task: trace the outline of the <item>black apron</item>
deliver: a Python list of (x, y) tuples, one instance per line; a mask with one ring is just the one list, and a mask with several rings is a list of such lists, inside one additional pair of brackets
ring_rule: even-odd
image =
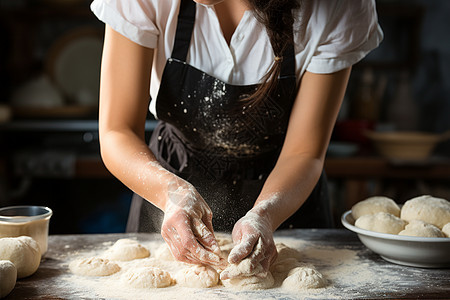
[[(266, 179), (277, 161), (285, 136), (291, 110), (296, 94), (295, 59), (293, 46), (288, 47), (283, 56), (281, 72), (275, 92), (256, 107), (246, 107), (242, 100), (256, 89), (257, 85), (238, 86), (228, 84), (209, 75), (186, 63), (196, 12), (196, 3), (191, 0), (182, 0), (179, 13), (173, 51), (165, 66), (157, 98), (156, 107), (159, 122), (150, 140), (150, 148), (162, 166), (194, 185), (213, 211), (213, 225), (215, 231), (231, 232), (235, 223), (251, 209), (259, 194)], [(306, 228), (333, 227), (325, 177), (323, 173), (321, 178), (310, 196), (300, 209), (281, 226), (281, 228)], [(127, 228), (127, 232), (159, 232), (164, 213), (150, 203), (135, 194), (132, 200)]]

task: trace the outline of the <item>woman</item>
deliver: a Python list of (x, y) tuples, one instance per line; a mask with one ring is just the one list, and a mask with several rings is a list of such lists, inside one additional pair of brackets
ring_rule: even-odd
[[(128, 226), (133, 230), (160, 230), (176, 259), (190, 263), (217, 265), (222, 264), (214, 231), (231, 231), (235, 246), (228, 258), (230, 263), (237, 263), (247, 256), (267, 270), (277, 255), (272, 233), (279, 227), (326, 227), (332, 225), (326, 193), (326, 183), (322, 173), (324, 158), (334, 123), (345, 92), (351, 67), (380, 43), (382, 34), (377, 22), (374, 1), (226, 0), (95, 0), (91, 7), (98, 18), (107, 24), (102, 64), (100, 99), (100, 138), (102, 158), (110, 171), (139, 196), (133, 199)], [(160, 123), (153, 133), (149, 148), (143, 140), (149, 89), (151, 94), (150, 110)], [(155, 206), (164, 213), (162, 223), (156, 225)]]

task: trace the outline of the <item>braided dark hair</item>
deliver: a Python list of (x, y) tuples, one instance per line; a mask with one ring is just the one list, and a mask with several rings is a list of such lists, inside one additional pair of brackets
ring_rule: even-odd
[(248, 0), (257, 20), (266, 27), (267, 32), (274, 52), (275, 58), (271, 67), (262, 79), (262, 83), (258, 89), (251, 95), (243, 100), (248, 107), (255, 107), (269, 95), (274, 91), (281, 69), (281, 63), (283, 59), (283, 53), (287, 46), (293, 42), (292, 38), (294, 21), (293, 10), (300, 7), (299, 0)]

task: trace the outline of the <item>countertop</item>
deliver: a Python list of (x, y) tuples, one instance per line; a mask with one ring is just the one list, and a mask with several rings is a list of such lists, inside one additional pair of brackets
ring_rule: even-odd
[(170, 299), (174, 298), (187, 299), (346, 299), (424, 298), (450, 299), (450, 269), (428, 269), (403, 266), (390, 263), (384, 260), (364, 246), (355, 234), (345, 229), (295, 229), (276, 232), (275, 241), (284, 243), (301, 251), (304, 261), (315, 265), (330, 282), (326, 288), (295, 293), (287, 293), (279, 288), (256, 291), (235, 291), (219, 287), (207, 289), (171, 288), (151, 290), (135, 295), (119, 291), (120, 285), (116, 287), (118, 293), (112, 293), (116, 286), (106, 288), (105, 278), (93, 278), (78, 282), (78, 277), (69, 272), (68, 263), (76, 257), (88, 256), (107, 249), (112, 243), (121, 238), (132, 238), (144, 243), (159, 243), (163, 241), (159, 234), (97, 234), (75, 235), (50, 235), (49, 240), (49, 250), (45, 255), (37, 272), (29, 277), (18, 281), (15, 288), (6, 299), (140, 299)]

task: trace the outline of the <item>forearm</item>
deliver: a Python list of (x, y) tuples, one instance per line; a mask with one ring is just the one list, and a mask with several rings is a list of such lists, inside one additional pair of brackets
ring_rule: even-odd
[(130, 130), (109, 130), (100, 135), (101, 154), (104, 162), (109, 171), (123, 183), (132, 190), (164, 211), (168, 197), (169, 188), (173, 188), (175, 182), (182, 180), (174, 174), (166, 170), (159, 164), (151, 151), (146, 144), (144, 140)]
[(260, 195), (256, 201), (254, 206), (253, 211), (263, 216), (268, 219), (272, 226), (272, 230), (274, 231), (297, 210), (298, 210), (308, 197), (314, 188), (321, 174), (323, 166), (323, 160), (305, 155), (298, 155), (284, 158), (280, 158), (277, 164), (266, 181)]
[(333, 128), (345, 91), (351, 69), (347, 68), (332, 74), (315, 74), (306, 72), (302, 78), (300, 87), (292, 111), (285, 141), (279, 158), (275, 167), (268, 178), (256, 202), (253, 210), (261, 214), (270, 221), (274, 230), (303, 204), (314, 188), (322, 172), (326, 152)]

